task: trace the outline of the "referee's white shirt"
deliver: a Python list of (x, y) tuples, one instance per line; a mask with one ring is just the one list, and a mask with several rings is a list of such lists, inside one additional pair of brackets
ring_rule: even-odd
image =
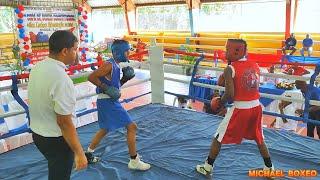
[(33, 132), (42, 136), (47, 137), (57, 137), (62, 136), (61, 131), (57, 123), (56, 113), (63, 115), (74, 114), (75, 109), (76, 101), (75, 89), (72, 81), (65, 71), (66, 65), (59, 61), (49, 58), (36, 64), (32, 69), (30, 75), (28, 86), (29, 109), (30, 115), (30, 127)]

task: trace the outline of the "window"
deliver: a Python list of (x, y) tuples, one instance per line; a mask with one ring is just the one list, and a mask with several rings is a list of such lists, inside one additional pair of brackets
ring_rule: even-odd
[(138, 24), (137, 29), (140, 30), (157, 30), (155, 31), (164, 30), (172, 30), (185, 31), (190, 29), (189, 21), (189, 17), (187, 7), (186, 5), (166, 5), (168, 6), (164, 6), (142, 7), (138, 7), (137, 10), (137, 18)]
[(1, 7), (0, 5), (0, 33), (9, 33), (14, 31), (14, 28), (16, 28), (14, 22), (14, 15), (13, 8), (9, 7)]
[(107, 37), (112, 37), (116, 36), (117, 37), (121, 36), (125, 33), (127, 32), (127, 28), (125, 23), (126, 23), (123, 9), (121, 8), (114, 8), (112, 9), (105, 9), (93, 10), (92, 13), (91, 18), (89, 18), (88, 25), (89, 30), (90, 34), (93, 32), (93, 40), (96, 42), (102, 41)]
[(297, 32), (303, 32), (316, 33), (320, 33), (320, 24), (318, 18), (319, 20), (320, 14), (320, 9), (319, 0), (299, 0), (298, 3), (297, 15), (296, 19), (296, 23), (294, 31)]
[(203, 31), (226, 32), (285, 32), (285, 0), (276, 0), (272, 1), (262, 0), (260, 1), (227, 2), (219, 2), (207, 4), (202, 4), (200, 12), (198, 27), (197, 31)]

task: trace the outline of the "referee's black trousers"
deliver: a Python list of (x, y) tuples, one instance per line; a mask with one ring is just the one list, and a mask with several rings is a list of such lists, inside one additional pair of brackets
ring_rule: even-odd
[(70, 178), (74, 160), (74, 155), (72, 151), (67, 143), (62, 136), (60, 137), (44, 137), (39, 135), (35, 133), (32, 133), (32, 135), (35, 145), (48, 161), (48, 168), (49, 172), (48, 179), (51, 180), (69, 180)]
[[(315, 138), (314, 137), (314, 129), (316, 128), (319, 140), (320, 138), (320, 126), (318, 125), (316, 125), (312, 123), (307, 123), (307, 136)], [(311, 112), (310, 111), (309, 116), (310, 119), (320, 121), (320, 110), (318, 111)]]

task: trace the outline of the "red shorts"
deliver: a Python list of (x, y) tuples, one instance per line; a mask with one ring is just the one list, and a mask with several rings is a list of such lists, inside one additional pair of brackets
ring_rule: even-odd
[(264, 138), (262, 128), (262, 109), (261, 105), (255, 107), (247, 109), (240, 109), (233, 107), (230, 108), (225, 117), (220, 124), (215, 135), (216, 139), (223, 144), (240, 144), (242, 141), (242, 139), (255, 140), (257, 144), (261, 144)]

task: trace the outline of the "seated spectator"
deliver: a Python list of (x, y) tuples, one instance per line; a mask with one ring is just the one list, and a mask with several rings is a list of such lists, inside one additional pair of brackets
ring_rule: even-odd
[(185, 97), (178, 96), (178, 107), (181, 108), (186, 109), (188, 104), (186, 103), (188, 102), (187, 99), (183, 98)]
[[(273, 127), (277, 129), (283, 129), (289, 131), (296, 132), (298, 123), (298, 121), (293, 120), (281, 117), (276, 117), (275, 121), (271, 124), (271, 127)], [(280, 114), (282, 114), (292, 116), (299, 116), (299, 115), (295, 113), (297, 109), (300, 109), (302, 105), (301, 103), (290, 102), (286, 101), (281, 101), (279, 104), (279, 108)], [(284, 94), (285, 97), (291, 97), (298, 98), (298, 95), (302, 100), (302, 95), (301, 95), (296, 92), (286, 91)]]
[(188, 98), (186, 98), (182, 96), (178, 96), (177, 98), (178, 102), (178, 106), (179, 108), (188, 109), (190, 110), (194, 108), (192, 108), (192, 104), (191, 102), (193, 101), (186, 99)]
[[(308, 84), (304, 81), (298, 81), (297, 79), (296, 84), (296, 88), (300, 90), (302, 93), (304, 97), (308, 90), (310, 93), (310, 100), (313, 100), (320, 101), (320, 89), (314, 86), (310, 87), (308, 87)], [(309, 119), (320, 121), (320, 106), (317, 106), (311, 105), (308, 110), (309, 114)], [(319, 125), (315, 125), (312, 123), (307, 123), (307, 136), (312, 137), (314, 137), (314, 132), (315, 128), (316, 128), (319, 139), (320, 139), (320, 127)], [(298, 114), (302, 117), (303, 111), (302, 109), (299, 109), (295, 112)]]
[(291, 50), (291, 51), (290, 55), (294, 54), (296, 50), (295, 46), (296, 46), (297, 41), (296, 41), (294, 33), (291, 33), (290, 37), (287, 39), (286, 38), (285, 45), (282, 49), (282, 51), (284, 55), (286, 54), (286, 50)]
[(303, 67), (301, 66), (296, 65), (292, 65), (292, 66), (287, 67), (284, 71), (283, 73), (285, 74), (292, 75), (302, 76), (311, 73)]
[(307, 51), (308, 53), (308, 57), (310, 57), (312, 53), (313, 49), (312, 47), (313, 45), (313, 40), (311, 39), (309, 34), (307, 34), (305, 39), (303, 40), (302, 44), (303, 46), (300, 51), (302, 57), (303, 55), (304, 57), (304, 52)]
[[(277, 84), (279, 80), (279, 79), (275, 77), (261, 76), (261, 79), (262, 83)], [(275, 73), (275, 66), (274, 65), (270, 66), (267, 70), (266, 72), (263, 68), (261, 71), (261, 72), (270, 73)]]

